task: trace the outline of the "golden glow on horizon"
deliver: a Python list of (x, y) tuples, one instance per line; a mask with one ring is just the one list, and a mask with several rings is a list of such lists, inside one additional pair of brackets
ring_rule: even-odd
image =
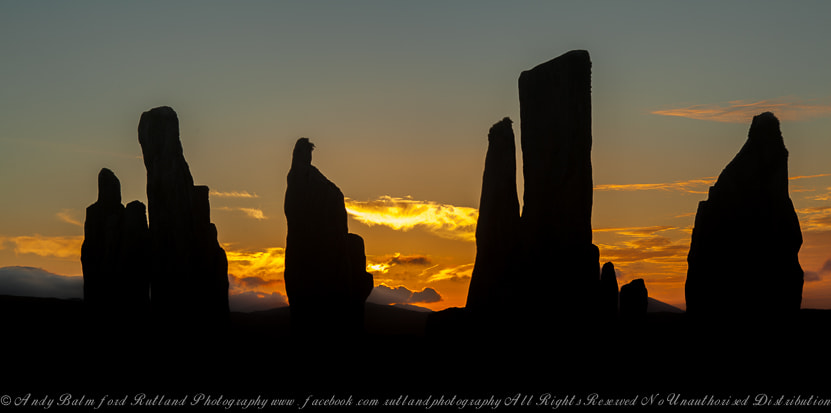
[(652, 111), (651, 113), (656, 115), (681, 117), (693, 119), (732, 123), (749, 123), (755, 115), (768, 111), (772, 112), (782, 121), (797, 121), (821, 117), (831, 116), (831, 104), (815, 101), (806, 101), (792, 96), (768, 100), (754, 101), (745, 101), (739, 100), (727, 102), (727, 104), (702, 104), (679, 108)]
[(478, 209), (437, 203), (430, 201), (417, 201), (410, 198), (402, 198), (387, 196), (383, 196), (376, 200), (368, 201), (356, 201), (346, 197), (345, 201), (347, 213), (354, 219), (368, 226), (379, 225), (386, 226), (395, 230), (406, 231), (416, 228), (423, 228), (440, 237), (444, 238), (471, 242), (475, 242), (475, 230), (478, 217)]

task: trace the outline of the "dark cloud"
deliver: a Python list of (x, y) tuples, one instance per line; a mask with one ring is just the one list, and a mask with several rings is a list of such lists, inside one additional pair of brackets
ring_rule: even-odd
[(0, 268), (0, 294), (6, 295), (61, 298), (83, 298), (83, 278), (76, 276), (65, 276), (51, 273), (40, 268), (30, 267), (13, 266)]
[(804, 271), (803, 279), (805, 282), (818, 281), (822, 278), (821, 277), (819, 273), (814, 271)]
[(382, 284), (373, 289), (366, 302), (385, 305), (396, 304), (431, 303), (441, 301), (442, 297), (435, 289), (428, 287), (424, 288), (422, 291), (414, 292), (403, 286), (399, 286), (395, 288), (391, 288)]
[(429, 257), (421, 255), (411, 255), (407, 256), (401, 255), (395, 255), (387, 264), (394, 265), (407, 265), (426, 266), (433, 265)]
[(238, 277), (232, 274), (229, 274), (229, 281), (231, 290), (254, 290), (269, 287), (273, 288), (284, 281), (279, 279), (271, 280), (256, 276), (252, 276)]
[(240, 312), (249, 312), (266, 310), (275, 308), (284, 307), (288, 305), (286, 298), (278, 292), (267, 293), (251, 291), (229, 295), (229, 304), (231, 311)]

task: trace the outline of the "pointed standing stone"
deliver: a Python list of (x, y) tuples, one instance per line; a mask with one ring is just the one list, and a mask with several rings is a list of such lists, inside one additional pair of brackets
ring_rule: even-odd
[(287, 233), (284, 277), (290, 308), (292, 330), (301, 336), (328, 336), (342, 334), (359, 334), (363, 328), (363, 309), (364, 303), (372, 288), (372, 277), (366, 271), (363, 241), (359, 236), (348, 233), (347, 218), (343, 194), (340, 189), (311, 164), (313, 145), (307, 138), (300, 138), (295, 144), (291, 168), (288, 174), (284, 208), (287, 221)]
[(707, 317), (755, 317), (793, 314), (800, 309), (803, 281), (803, 271), (798, 261), (798, 253), (803, 241), (798, 218), (788, 192), (788, 154), (781, 133), (778, 119), (770, 111), (754, 117), (746, 142), (740, 151), (721, 173), (715, 185), (710, 188), (708, 199), (699, 203), (688, 258), (688, 271), (686, 283), (687, 310), (689, 314)]
[(503, 311), (515, 289), (511, 284), (517, 275), (514, 268), (520, 217), (516, 181), (515, 137), (511, 126), (512, 122), (509, 118), (505, 118), (491, 127), (488, 136), (489, 145), (486, 156), (476, 233), (477, 253), (468, 293), (466, 308), (473, 311), (488, 312)]

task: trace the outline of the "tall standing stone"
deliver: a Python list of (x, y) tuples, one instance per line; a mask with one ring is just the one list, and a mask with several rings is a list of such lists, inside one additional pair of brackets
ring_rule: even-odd
[(288, 174), (284, 208), (287, 221), (287, 232), (284, 276), (290, 307), (292, 329), (298, 335), (357, 334), (358, 324), (362, 330), (363, 303), (371, 290), (371, 276), (366, 271), (362, 239), (349, 237), (344, 197), (340, 189), (311, 164), (313, 145), (307, 138), (299, 138), (294, 148), (291, 168)]
[(530, 286), (524, 297), (535, 312), (543, 312), (560, 319), (571, 317), (582, 302), (595, 293), (599, 272), (599, 253), (592, 243), (591, 220), (592, 201), (591, 128), (591, 63), (588, 52), (577, 49), (522, 73), (519, 79), (519, 90), (521, 125), (521, 141), (525, 184), (522, 218), (523, 277)]
[(798, 253), (803, 241), (798, 218), (788, 192), (788, 153), (781, 133), (778, 119), (769, 111), (753, 117), (747, 140), (739, 152), (720, 174), (716, 183), (710, 188), (708, 199), (699, 203), (688, 258), (688, 271), (686, 283), (687, 312), (691, 315), (718, 317), (745, 317), (791, 315), (800, 309), (803, 283), (803, 271), (798, 261)]
[(504, 311), (516, 289), (511, 285), (517, 275), (515, 267), (520, 215), (516, 181), (515, 137), (509, 117), (491, 126), (488, 136), (489, 145), (486, 155), (476, 232), (476, 241), (477, 253), (468, 293), (466, 307), (472, 311), (483, 312)]
[(156, 310), (166, 314), (188, 316), (197, 319), (211, 319), (224, 316), (229, 312), (227, 264), (225, 253), (218, 243), (216, 228), (210, 221), (207, 186), (195, 186), (188, 165), (185, 160), (179, 135), (178, 115), (169, 107), (158, 107), (142, 114), (138, 128), (138, 135), (147, 172), (147, 193), (153, 260), (153, 276), (151, 280), (152, 304)]

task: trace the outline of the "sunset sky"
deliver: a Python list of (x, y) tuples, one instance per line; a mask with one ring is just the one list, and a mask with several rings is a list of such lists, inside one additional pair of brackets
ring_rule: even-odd
[(594, 238), (603, 262), (614, 261), (621, 284), (644, 277), (650, 296), (682, 308), (690, 237), (698, 202), (745, 141), (752, 116), (768, 110), (778, 115), (790, 159), (791, 193), (805, 238), (799, 259), (806, 274), (802, 307), (831, 308), (831, 39), (831, 2), (705, 1), (398, 2), (382, 1), (227, 2), (168, 1), (99, 2), (0, 1), (0, 188), (0, 267), (33, 266), (46, 272), (4, 269), (0, 294), (24, 283), (46, 291), (57, 281), (79, 281), (46, 275), (81, 277), (80, 254), (85, 208), (97, 199), (97, 171), (107, 166), (121, 179), (123, 203), (145, 199), (145, 172), (136, 130), (141, 112), (165, 104), (179, 113), (182, 145), (196, 184), (210, 186), (212, 217), (230, 262), (231, 293), (255, 303), (284, 303), (283, 264), (286, 230), (283, 202), (293, 143), (302, 136), (316, 144), (312, 162), (346, 195), (350, 231), (362, 235), (377, 288), (375, 301), (409, 303), (435, 309), (464, 305), (475, 255), (474, 234), (489, 127), (506, 116), (514, 120), (519, 145), (518, 77), (520, 72), (575, 48), (589, 50), (592, 59)]

